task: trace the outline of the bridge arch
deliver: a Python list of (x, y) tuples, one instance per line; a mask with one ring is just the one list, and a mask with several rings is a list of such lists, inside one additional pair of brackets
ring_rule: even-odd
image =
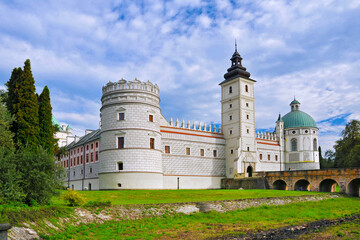
[(299, 180), (295, 183), (294, 188), (295, 191), (310, 191), (311, 186), (309, 181), (305, 179), (300, 179), (302, 180)]
[(280, 190), (288, 190), (288, 186), (286, 182), (284, 180), (280, 179), (279, 179), (273, 182), (273, 189)]
[(350, 182), (347, 187), (347, 194), (353, 196), (360, 197), (360, 178), (356, 178), (351, 181)]
[(338, 190), (339, 185), (338, 184), (335, 180), (331, 179), (324, 179), (324, 180), (320, 182), (319, 189), (320, 192), (337, 192)]

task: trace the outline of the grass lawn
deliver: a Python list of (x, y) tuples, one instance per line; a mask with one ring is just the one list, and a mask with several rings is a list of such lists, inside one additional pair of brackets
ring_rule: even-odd
[(360, 213), (360, 198), (355, 198), (345, 197), (313, 202), (301, 202), (284, 205), (274, 206), (263, 206), (230, 212), (220, 213), (216, 212), (191, 214), (191, 215), (178, 214), (174, 216), (166, 215), (159, 217), (148, 218), (133, 220), (108, 221), (101, 224), (97, 223), (83, 224), (76, 226), (67, 226), (63, 232), (54, 231), (49, 234), (53, 236), (43, 236), (47, 239), (142, 239), (202, 239), (212, 237), (227, 235), (238, 235), (256, 231), (276, 228), (289, 225), (293, 225), (325, 219), (332, 219)]
[[(111, 201), (112, 205), (144, 204), (169, 203), (195, 202), (206, 201), (229, 200), (239, 199), (258, 198), (277, 197), (294, 196), (309, 195), (324, 194), (317, 192), (291, 191), (270, 190), (122, 190), (118, 191), (78, 191), (84, 197), (86, 201), (103, 201), (107, 200)], [(66, 203), (58, 196), (53, 198), (53, 203), (56, 205), (62, 205)]]

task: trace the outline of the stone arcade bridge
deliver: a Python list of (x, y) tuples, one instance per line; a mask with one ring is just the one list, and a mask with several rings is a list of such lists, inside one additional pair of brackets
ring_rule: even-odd
[(241, 179), (223, 179), (222, 184), (222, 188), (263, 188), (283, 190), (315, 191), (326, 192), (334, 192), (338, 191), (353, 196), (359, 196), (360, 184), (360, 168), (341, 168), (337, 169), (315, 170), (284, 171), (264, 172), (254, 173), (254, 177)]

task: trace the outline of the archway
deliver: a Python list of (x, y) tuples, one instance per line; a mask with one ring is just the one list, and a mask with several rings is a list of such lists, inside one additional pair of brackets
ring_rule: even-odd
[(273, 188), (277, 190), (287, 190), (288, 188), (286, 182), (283, 180), (276, 180), (273, 184)]
[(248, 177), (252, 177), (253, 169), (251, 166), (248, 166), (247, 169), (247, 173)]
[(294, 190), (297, 191), (310, 191), (310, 189), (311, 185), (310, 185), (309, 181), (305, 180), (306, 179), (302, 179), (300, 180), (295, 183)]
[(360, 178), (356, 178), (351, 181), (350, 182), (348, 185), (347, 189), (348, 191), (347, 190), (348, 195), (358, 197), (360, 197)]
[(339, 186), (337, 182), (335, 180), (331, 179), (326, 179), (322, 181), (319, 186), (319, 191), (322, 192), (339, 192)]

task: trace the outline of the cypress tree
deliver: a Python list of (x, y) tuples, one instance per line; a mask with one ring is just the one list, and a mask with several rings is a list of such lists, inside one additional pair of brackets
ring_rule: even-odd
[[(11, 76), (9, 80), (5, 85), (7, 86), (8, 92), (7, 90), (7, 95), (5, 99), (6, 107), (10, 115), (15, 115), (15, 106), (18, 102), (18, 97), (16, 93), (16, 88), (18, 84), (20, 81), (22, 73), (22, 69), (20, 67), (18, 68), (14, 68), (12, 72)], [(16, 141), (17, 125), (16, 121), (13, 121), (11, 126), (10, 129), (14, 134), (14, 141), (15, 139)]]
[(39, 122), (38, 113), (39, 111), (38, 100), (35, 93), (35, 82), (31, 70), (31, 64), (29, 58), (25, 62), (23, 71), (19, 80), (16, 85), (15, 92), (18, 101), (15, 105), (14, 110), (14, 114), (16, 122), (17, 127), (16, 138), (16, 143), (18, 147), (23, 145), (34, 146), (38, 146), (39, 142), (38, 140), (39, 136)]
[(49, 90), (47, 86), (45, 86), (42, 92), (39, 97), (39, 124), (40, 130), (39, 139), (40, 145), (42, 145), (46, 151), (47, 151), (52, 155), (53, 155), (54, 149), (54, 144), (52, 120), (52, 109), (50, 101), (50, 94)]

